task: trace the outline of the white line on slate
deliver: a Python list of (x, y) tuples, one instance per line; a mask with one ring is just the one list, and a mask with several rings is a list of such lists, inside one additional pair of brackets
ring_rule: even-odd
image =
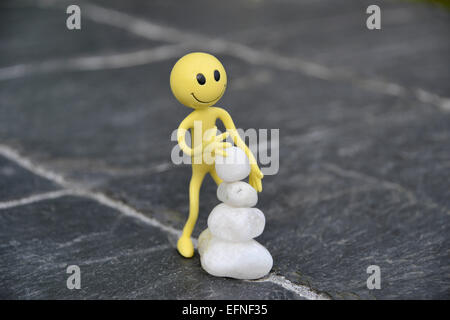
[(155, 219), (149, 217), (138, 211), (132, 207), (121, 202), (113, 199), (109, 197), (102, 193), (96, 192), (91, 192), (87, 190), (83, 192), (79, 192), (79, 195), (95, 200), (100, 203), (111, 208), (113, 208), (125, 215), (132, 217), (152, 226), (176, 236), (180, 236), (182, 233), (182, 231), (166, 225), (162, 223)]
[[(232, 43), (217, 39), (212, 40), (199, 35), (161, 26), (112, 9), (103, 8), (99, 6), (88, 4), (88, 10), (84, 10), (88, 17), (95, 21), (123, 29), (151, 40), (161, 40), (171, 42), (184, 42), (181, 46), (188, 46), (186, 42), (208, 44), (209, 49), (231, 54), (253, 64), (269, 64), (278, 67), (291, 67), (309, 75), (323, 79), (329, 79), (330, 69), (320, 65), (297, 59), (293, 65), (288, 59), (280, 56), (274, 56), (281, 59), (274, 65), (273, 54), (260, 52), (243, 45)], [(89, 190), (83, 190), (78, 187), (74, 188), (61, 176), (33, 163), (8, 146), (0, 145), (0, 154), (16, 162), (20, 165), (36, 174), (44, 177), (72, 190), (70, 192), (96, 200), (105, 205), (116, 209), (124, 214), (138, 219), (172, 234), (179, 235), (181, 231), (162, 224), (158, 221), (148, 217), (127, 205), (112, 199), (101, 193), (93, 193)], [(294, 284), (280, 275), (270, 274), (267, 278), (256, 282), (270, 282), (278, 285), (300, 296), (313, 300), (325, 298), (306, 287)], [(23, 72), (24, 66), (16, 66), (12, 73), (19, 74)], [(102, 64), (101, 60), (97, 59), (97, 68)], [(80, 65), (88, 66), (88, 59)], [(114, 58), (109, 60), (110, 65)], [(144, 61), (141, 55), (140, 61)]]
[(41, 166), (35, 164), (27, 158), (20, 155), (19, 152), (8, 146), (0, 143), (0, 154), (6, 158), (16, 163), (22, 167), (30, 171), (39, 176), (43, 177), (56, 183), (66, 188), (70, 188), (70, 185), (65, 179), (62, 175), (53, 172)]
[(19, 206), (27, 205), (32, 203), (41, 201), (45, 200), (54, 199), (68, 195), (70, 195), (74, 193), (70, 190), (57, 190), (59, 191), (55, 191), (44, 193), (32, 195), (27, 197), (15, 200), (11, 200), (2, 202), (0, 202), (0, 210), (2, 209), (6, 209)]
[(323, 166), (327, 170), (343, 177), (347, 177), (364, 181), (370, 184), (377, 185), (382, 185), (387, 189), (394, 190), (400, 193), (405, 195), (409, 203), (414, 204), (418, 202), (416, 197), (413, 192), (409, 190), (397, 183), (391, 182), (383, 179), (379, 179), (365, 174), (364, 173), (352, 170), (344, 169), (334, 164), (330, 163), (324, 163)]
[(88, 71), (127, 68), (167, 60), (179, 56), (186, 49), (187, 45), (179, 44), (170, 44), (148, 49), (125, 53), (121, 53), (106, 55), (92, 56), (50, 60), (38, 63), (23, 64), (0, 68), (0, 80), (8, 80), (36, 74), (43, 74), (60, 71)]
[[(77, 184), (69, 182), (61, 175), (47, 169), (34, 163), (27, 158), (21, 155), (17, 151), (6, 145), (0, 144), (0, 155), (1, 155), (39, 176), (43, 177), (56, 183), (64, 187), (69, 194), (90, 198), (107, 206), (115, 209), (125, 215), (130, 216), (162, 230), (173, 234), (177, 236), (181, 234), (181, 231), (163, 224), (156, 220), (146, 216), (133, 208), (119, 201), (113, 199), (99, 192), (93, 192)], [(17, 200), (17, 204), (21, 201), (25, 201), (25, 199)]]
[[(130, 206), (109, 197), (104, 194), (85, 189), (75, 184), (69, 182), (62, 176), (34, 163), (9, 146), (0, 143), (0, 154), (10, 160), (37, 175), (48, 179), (66, 188), (60, 192), (64, 191), (71, 195), (75, 195), (92, 199), (104, 205), (117, 210), (127, 216), (133, 217), (143, 222), (173, 235), (179, 236), (182, 231), (163, 224), (155, 219), (148, 217)], [(325, 297), (319, 295), (305, 286), (294, 284), (280, 275), (271, 274), (266, 278), (255, 282), (270, 282), (280, 286), (298, 295), (311, 300), (324, 299)], [(193, 242), (197, 245), (197, 239), (192, 238)]]
[(152, 40), (160, 40), (170, 42), (192, 43), (193, 47), (205, 48), (215, 52), (227, 53), (252, 64), (258, 64), (269, 65), (284, 70), (297, 71), (310, 76), (326, 80), (345, 80), (372, 91), (388, 95), (403, 97), (410, 95), (425, 103), (434, 105), (443, 111), (450, 112), (450, 98), (440, 96), (423, 89), (409, 89), (401, 85), (383, 79), (362, 77), (347, 69), (335, 69), (296, 57), (286, 57), (272, 52), (254, 49), (245, 45), (216, 38), (211, 38), (170, 27), (164, 26), (115, 10), (92, 4), (84, 4), (84, 14), (95, 22), (109, 25), (126, 30), (136, 35)]
[[(177, 44), (158, 47), (157, 48), (127, 53), (108, 55), (51, 60), (33, 64), (21, 64), (0, 68), (0, 81), (17, 78), (33, 74), (68, 70), (85, 71), (108, 69), (126, 68), (169, 59), (180, 55), (188, 49), (207, 50), (216, 53), (231, 55), (251, 64), (270, 66), (281, 70), (296, 71), (315, 78), (326, 80), (345, 81), (370, 91), (403, 98), (408, 97), (414, 98), (421, 102), (432, 105), (445, 112), (450, 112), (450, 98), (441, 96), (421, 88), (408, 88), (396, 83), (380, 78), (361, 76), (349, 69), (339, 68), (332, 68), (297, 57), (287, 57), (273, 52), (254, 49), (249, 46), (216, 38), (212, 38), (166, 26), (161, 25), (115, 10), (88, 3), (83, 3), (83, 16), (96, 22), (116, 27), (150, 40), (164, 41)], [(40, 0), (38, 4), (45, 7), (56, 5), (56, 1)], [(167, 52), (165, 57), (163, 51)]]
[(254, 280), (251, 282), (269, 282), (277, 284), (281, 286), (285, 289), (295, 293), (300, 296), (306, 298), (310, 300), (330, 300), (327, 296), (314, 292), (305, 286), (301, 286), (294, 284), (283, 276), (277, 275), (271, 273), (265, 278), (258, 280)]

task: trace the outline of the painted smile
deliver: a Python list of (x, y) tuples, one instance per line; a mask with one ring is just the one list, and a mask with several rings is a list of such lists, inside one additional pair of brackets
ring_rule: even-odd
[(224, 88), (220, 95), (216, 98), (212, 100), (208, 101), (203, 101), (197, 98), (193, 92), (191, 94), (194, 98), (196, 100), (201, 103), (205, 103), (205, 104), (213, 102), (219, 99), (222, 95), (226, 87), (225, 85)]

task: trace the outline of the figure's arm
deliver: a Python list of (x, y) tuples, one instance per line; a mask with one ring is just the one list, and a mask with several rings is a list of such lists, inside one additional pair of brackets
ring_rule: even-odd
[[(228, 137), (229, 133), (227, 132), (220, 135), (216, 137), (217, 126), (209, 130), (207, 136), (197, 145), (193, 148), (189, 147), (186, 143), (186, 138), (185, 140), (186, 133), (189, 129), (193, 128), (194, 121), (191, 116), (187, 116), (181, 123), (177, 131), (177, 140), (181, 150), (188, 155), (195, 157), (199, 156), (201, 161), (202, 157), (202, 153), (205, 151), (214, 154), (221, 154), (222, 156), (226, 156), (226, 152), (222, 150), (231, 146), (231, 143), (221, 142)], [(193, 137), (191, 137), (191, 146), (194, 142)]]
[(197, 155), (202, 152), (202, 147), (201, 145), (197, 146), (194, 148), (190, 148), (186, 143), (186, 138), (185, 140), (186, 132), (193, 127), (193, 120), (191, 116), (189, 115), (181, 122), (177, 131), (177, 137), (178, 143), (182, 151), (188, 155), (191, 156)]
[(249, 182), (258, 192), (262, 192), (262, 186), (261, 179), (263, 178), (263, 174), (259, 168), (256, 160), (254, 156), (243, 140), (242, 140), (237, 131), (233, 121), (231, 117), (227, 111), (220, 108), (216, 108), (219, 118), (223, 123), (225, 127), (230, 134), (235, 145), (244, 151), (246, 155), (249, 159), (251, 168), (251, 172), (249, 178)]

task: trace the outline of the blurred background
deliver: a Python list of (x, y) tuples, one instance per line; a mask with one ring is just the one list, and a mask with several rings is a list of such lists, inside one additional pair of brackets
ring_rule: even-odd
[[(330, 0), (132, 1), (18, 1), (0, 3), (0, 234), (0, 297), (35, 299), (47, 298), (252, 299), (314, 299), (318, 297), (337, 299), (450, 299), (450, 136), (449, 7), (447, 1), (334, 1)], [(272, 275), (260, 282), (245, 282), (211, 277), (201, 270), (197, 255), (191, 260), (182, 259), (175, 250), (177, 232), (187, 219), (190, 166), (171, 164), (170, 155), (175, 143), (170, 140), (171, 133), (191, 110), (179, 104), (169, 91), (169, 72), (178, 58), (191, 51), (207, 51), (220, 59), (228, 73), (228, 88), (223, 98), (216, 104), (230, 112), (238, 128), (280, 129), (280, 169), (277, 175), (265, 176), (257, 207), (266, 215), (266, 230), (258, 239), (274, 256)], [(207, 177), (202, 187), (200, 212), (194, 237), (205, 228), (208, 214), (217, 203), (215, 183)], [(84, 276), (82, 290), (67, 290), (65, 265), (79, 264)], [(73, 3), (81, 8), (81, 30), (68, 30), (66, 8)], [(381, 30), (368, 30), (366, 8), (373, 3), (381, 8)], [(381, 270), (381, 290), (368, 290), (366, 268), (377, 264)]]

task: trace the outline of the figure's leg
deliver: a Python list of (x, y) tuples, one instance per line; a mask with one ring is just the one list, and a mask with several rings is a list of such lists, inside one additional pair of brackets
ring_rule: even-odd
[(214, 180), (217, 185), (217, 186), (221, 184), (223, 181), (217, 174), (217, 173), (214, 167), (213, 168), (210, 172), (209, 172), (211, 176)]
[(197, 166), (193, 165), (192, 176), (190, 181), (189, 190), (189, 202), (190, 200), (189, 216), (187, 221), (183, 229), (182, 235), (178, 241), (177, 248), (180, 254), (188, 259), (194, 255), (194, 248), (193, 244), (191, 240), (191, 235), (198, 217), (199, 203), (199, 194), (201, 185), (205, 175), (207, 172), (203, 166)]

